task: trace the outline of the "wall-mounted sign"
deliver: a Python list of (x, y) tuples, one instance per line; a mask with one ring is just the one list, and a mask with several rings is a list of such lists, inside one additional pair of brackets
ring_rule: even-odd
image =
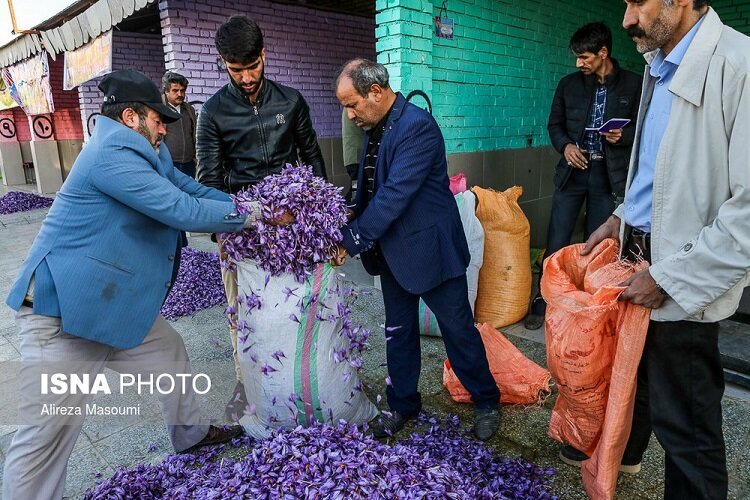
[(43, 50), (40, 53), (3, 69), (2, 77), (11, 96), (22, 108), (26, 114), (30, 116), (42, 114), (48, 114), (54, 112), (54, 105), (51, 88), (47, 52)]
[(98, 116), (100, 116), (100, 113), (96, 112), (94, 112), (88, 117), (87, 122), (87, 131), (89, 138), (93, 133), (94, 127), (95, 127)]
[(53, 137), (54, 130), (52, 121), (49, 116), (44, 115), (40, 115), (33, 118), (32, 123), (32, 129), (36, 138), (45, 140), (54, 138)]
[(447, 0), (444, 0), (441, 7), (438, 12), (438, 15), (434, 17), (434, 23), (435, 35), (440, 38), (453, 39), (454, 37), (454, 20), (448, 17)]
[(438, 38), (454, 39), (454, 20), (447, 17), (435, 16), (435, 33)]
[(18, 103), (12, 97), (9, 90), (5, 84), (3, 79), (0, 77), (0, 110), (11, 109), (9, 108), (17, 107)]
[(112, 29), (73, 51), (65, 52), (64, 65), (64, 90), (70, 90), (87, 81), (112, 71)]
[(6, 139), (12, 139), (16, 137), (16, 132), (15, 123), (9, 118), (0, 118), (0, 137)]

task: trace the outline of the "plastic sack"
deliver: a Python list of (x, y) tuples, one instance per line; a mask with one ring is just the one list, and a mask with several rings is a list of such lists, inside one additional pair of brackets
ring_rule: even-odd
[(552, 412), (549, 429), (550, 436), (587, 453), (591, 458), (582, 464), (584, 486), (590, 497), (595, 499), (614, 498), (618, 471), (631, 428), (638, 367), (642, 354), (649, 322), (650, 309), (617, 300), (625, 287), (617, 286), (646, 265), (618, 260), (619, 245), (612, 239), (601, 242), (588, 256), (580, 256), (583, 244), (572, 245), (558, 251), (545, 260), (541, 286), (542, 294), (547, 303), (545, 322), (548, 367), (559, 389), (559, 395)]
[[(501, 393), (501, 402), (508, 404), (534, 404), (539, 402), (551, 392), (550, 383), (551, 377), (549, 372), (528, 358), (509, 341), (502, 333), (485, 323), (477, 325), (484, 344), (491, 373)], [(465, 389), (452, 369), (449, 360), (444, 360), (443, 383), (453, 400), (460, 403), (471, 403), (470, 393)]]
[(329, 263), (315, 265), (306, 283), (298, 283), (291, 273), (273, 277), (254, 262), (246, 260), (237, 264), (238, 278), (238, 353), (249, 407), (239, 421), (248, 435), (258, 438), (266, 438), (273, 428), (309, 425), (314, 421), (337, 423), (340, 419), (358, 425), (369, 421), (376, 416), (377, 410), (364, 393), (355, 365), (362, 366), (350, 354), (350, 341), (342, 328), (347, 312), (343, 304), (339, 276)]
[(458, 173), (449, 179), (450, 184), (449, 186), (451, 193), (455, 195), (467, 191), (467, 181), (466, 176), (462, 173)]
[(472, 189), (479, 199), (479, 204), (476, 214), (485, 231), (484, 261), (479, 274), (478, 294), (475, 309), (475, 318), (477, 322), (488, 323), (497, 329), (509, 325), (521, 320), (527, 313), (531, 292), (532, 277), (529, 259), (530, 251), (530, 228), (528, 220), (518, 204), (518, 200), (523, 191), (521, 187), (515, 185), (502, 193), (477, 187)]
[[(477, 295), (479, 272), (483, 263), (484, 247), (484, 231), (475, 213), (476, 197), (470, 190), (454, 195), (470, 252), (471, 258), (467, 271), (468, 299), (473, 313)], [(419, 304), (419, 322), (420, 334), (428, 336), (441, 336), (440, 329), (434, 314), (421, 298)]]

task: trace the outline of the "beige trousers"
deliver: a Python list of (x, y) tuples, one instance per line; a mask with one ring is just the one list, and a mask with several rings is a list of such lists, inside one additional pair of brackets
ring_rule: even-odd
[[(236, 270), (232, 271), (227, 269), (222, 265), (221, 269), (221, 273), (228, 305), (236, 307), (238, 291), (237, 274)], [(232, 345), (232, 352), (236, 376), (238, 382), (243, 382), (243, 378), (238, 356), (238, 338), (236, 325), (237, 318), (235, 314), (231, 319), (229, 329), (230, 337)], [(227, 255), (222, 251), (220, 240), (219, 243), (219, 252), (222, 263), (227, 260)]]
[[(119, 349), (62, 332), (60, 318), (37, 315), (28, 307), (22, 307), (16, 315), (23, 364), (19, 377), (22, 399), (20, 415), (31, 414), (33, 405), (40, 406), (39, 366), (49, 366), (51, 370), (63, 363), (67, 366), (82, 366), (89, 373), (101, 373), (106, 366), (114, 368), (132, 366), (140, 373), (160, 374), (165, 373), (190, 373), (190, 365), (182, 338), (160, 315), (141, 344), (131, 349)], [(68, 461), (83, 425), (85, 414), (59, 420), (54, 417), (37, 418), (30, 425), (20, 425), (14, 436), (5, 461), (2, 496), (3, 500), (61, 499), (63, 495)], [(185, 450), (198, 442), (207, 434), (209, 426), (202, 417), (193, 389), (185, 392), (177, 391), (158, 395), (161, 409), (173, 447), (177, 451)], [(84, 407), (93, 400), (93, 395), (65, 391), (65, 394), (44, 396), (44, 400), (60, 407), (73, 406)]]

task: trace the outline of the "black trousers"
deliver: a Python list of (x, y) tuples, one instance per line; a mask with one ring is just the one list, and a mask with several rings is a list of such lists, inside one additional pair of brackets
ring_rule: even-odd
[(584, 235), (584, 241), (613, 213), (615, 206), (605, 161), (591, 161), (587, 170), (572, 169), (569, 177), (562, 189), (556, 189), (553, 196), (547, 239), (546, 257), (566, 246), (570, 245), (572, 236), (578, 217), (585, 200), (586, 208)]
[[(702, 323), (687, 321), (662, 322), (650, 321), (644, 352), (639, 367), (632, 431), (623, 458), (623, 463), (635, 463), (639, 461), (647, 447), (652, 431), (665, 451), (665, 499), (726, 499), (728, 483), (724, 440), (722, 430), (722, 418), (721, 401), (724, 390), (724, 380), (718, 344), (718, 323)], [(625, 247), (629, 255), (638, 254), (650, 262), (650, 240), (643, 237), (629, 237)]]
[[(585, 201), (586, 207), (584, 229), (584, 242), (602, 224), (608, 219), (615, 209), (614, 198), (605, 161), (590, 161), (587, 170), (572, 169), (569, 177), (562, 189), (556, 189), (553, 196), (546, 243), (545, 259), (557, 251), (571, 244), (572, 237), (581, 208)], [(542, 296), (538, 291), (532, 300), (532, 313), (544, 316), (546, 309), (546, 303), (536, 299)]]
[[(421, 295), (427, 305), (435, 315), (442, 334), (448, 358), (458, 378), (471, 395), (476, 408), (496, 408), (499, 403), (500, 393), (490, 372), (485, 349), (479, 333), (475, 326), (469, 302), (466, 275), (446, 281), (435, 288)], [(386, 351), (388, 371), (392, 383), (386, 387), (387, 401), (391, 409), (405, 415), (411, 415), (421, 410), (421, 397), (418, 391), (418, 382), (421, 369), (421, 355), (418, 317), (419, 295), (412, 294), (400, 286), (381, 257), (379, 263), (386, 319)]]

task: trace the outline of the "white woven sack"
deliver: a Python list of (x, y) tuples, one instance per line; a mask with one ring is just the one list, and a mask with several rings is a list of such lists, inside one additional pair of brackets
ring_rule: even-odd
[[(479, 271), (483, 263), (484, 247), (484, 231), (475, 213), (476, 197), (472, 191), (468, 190), (455, 195), (455, 196), (471, 257), (467, 272), (468, 296), (471, 308), (473, 313), (477, 295)], [(420, 298), (419, 307), (420, 334), (428, 336), (442, 336), (434, 314)]]
[[(252, 260), (238, 263), (238, 351), (249, 408), (239, 421), (249, 435), (258, 438), (267, 437), (274, 428), (309, 425), (314, 421), (337, 423), (340, 419), (359, 426), (375, 417), (377, 410), (364, 393), (356, 370), (349, 359), (341, 359), (349, 344), (349, 338), (343, 333), (338, 304), (343, 301), (338, 274), (329, 263), (316, 265), (305, 284), (297, 282), (291, 273), (272, 277)], [(242, 298), (252, 293), (259, 297), (260, 307), (249, 310)]]

